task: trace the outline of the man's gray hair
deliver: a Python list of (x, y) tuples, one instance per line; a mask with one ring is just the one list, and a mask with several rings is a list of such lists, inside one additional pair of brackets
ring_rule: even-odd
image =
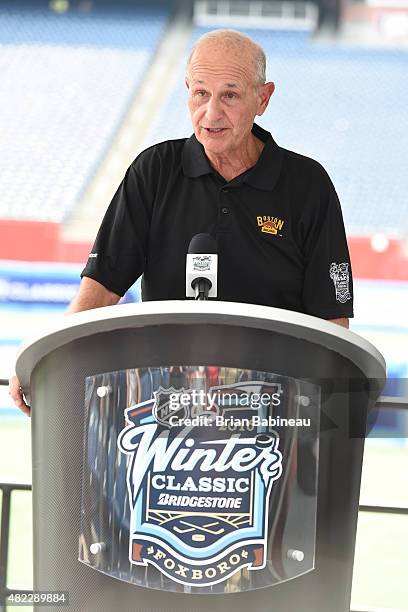
[(220, 29), (208, 32), (200, 37), (193, 46), (187, 61), (186, 71), (187, 77), (188, 75), (189, 67), (193, 54), (202, 43), (221, 41), (227, 41), (237, 46), (241, 46), (244, 44), (250, 45), (253, 50), (253, 60), (254, 64), (256, 85), (264, 84), (266, 81), (266, 57), (263, 49), (248, 36), (238, 31), (229, 29)]

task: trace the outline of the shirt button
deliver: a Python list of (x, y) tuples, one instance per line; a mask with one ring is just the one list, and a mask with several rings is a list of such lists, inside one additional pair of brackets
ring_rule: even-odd
[(229, 213), (229, 209), (227, 207), (223, 207), (221, 210), (223, 214), (227, 214)]

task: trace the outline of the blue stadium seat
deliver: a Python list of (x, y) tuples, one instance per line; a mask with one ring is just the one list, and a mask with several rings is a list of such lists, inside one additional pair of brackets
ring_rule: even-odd
[(55, 14), (47, 8), (36, 8), (28, 3), (24, 8), (13, 8), (13, 3), (3, 2), (0, 7), (0, 70), (2, 81), (0, 92), (0, 128), (3, 155), (0, 170), (0, 217), (61, 222), (68, 216), (108, 146), (156, 48), (169, 17), (169, 9), (158, 7), (138, 7), (110, 10), (100, 9), (85, 13), (74, 10), (61, 14)]

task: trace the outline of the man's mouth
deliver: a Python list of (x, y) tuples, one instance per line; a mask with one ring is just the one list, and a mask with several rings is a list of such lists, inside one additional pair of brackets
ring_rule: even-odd
[(225, 128), (210, 128), (204, 127), (205, 130), (209, 133), (217, 133), (221, 132), (225, 130)]

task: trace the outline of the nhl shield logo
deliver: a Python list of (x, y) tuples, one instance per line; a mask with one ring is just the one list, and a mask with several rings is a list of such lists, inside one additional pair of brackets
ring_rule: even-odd
[[(129, 546), (129, 559), (131, 563), (144, 566), (151, 564), (171, 579), (185, 585), (202, 587), (222, 582), (244, 567), (251, 571), (265, 568), (268, 527), (268, 501), (274, 482), (280, 478), (282, 471), (282, 455), (279, 449), (279, 439), (275, 432), (259, 433), (247, 431), (243, 434), (228, 435), (225, 429), (214, 426), (187, 426), (169, 427), (171, 414), (187, 418), (192, 412), (193, 406), (186, 406), (175, 412), (169, 408), (169, 399), (174, 389), (160, 387), (152, 399), (130, 407), (125, 412), (127, 425), (118, 436), (118, 448), (128, 456), (127, 485), (131, 512)], [(236, 413), (249, 414), (251, 409), (239, 402), (235, 409)], [(224, 407), (218, 404), (217, 412), (222, 414)]]
[(154, 402), (152, 410), (152, 414), (155, 421), (167, 427), (171, 427), (169, 421), (170, 417), (177, 416), (178, 419), (183, 420), (187, 417), (187, 407), (182, 405), (175, 408), (171, 405), (170, 401), (171, 395), (180, 391), (172, 387), (164, 389), (161, 385), (158, 390), (154, 392)]

